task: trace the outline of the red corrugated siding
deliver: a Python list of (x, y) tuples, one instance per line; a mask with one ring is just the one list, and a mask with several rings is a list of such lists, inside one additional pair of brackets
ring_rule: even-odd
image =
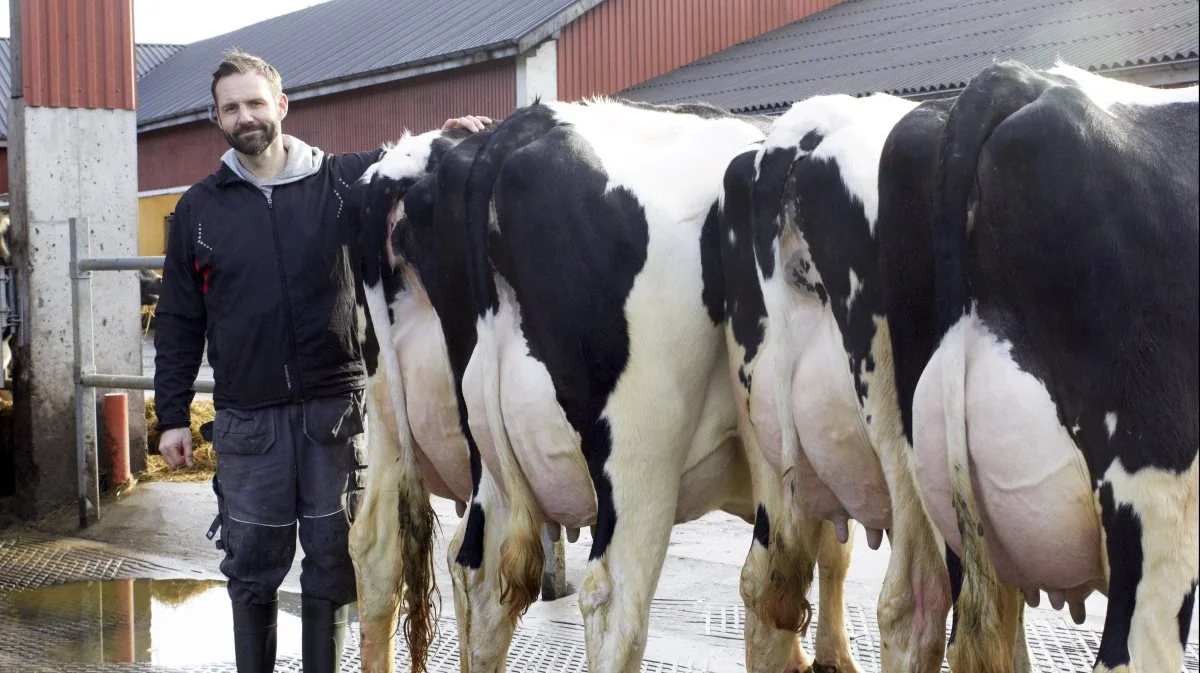
[(753, 37), (833, 6), (838, 0), (608, 0), (563, 29), (558, 46), (558, 95), (561, 100), (575, 100), (585, 96), (611, 94)]
[(22, 95), (29, 106), (122, 109), (133, 109), (135, 98), (135, 68), (132, 23), (132, 0), (21, 0), (22, 72)]
[[(447, 118), (467, 114), (484, 114), (499, 120), (513, 110), (516, 96), (515, 63), (512, 58), (406, 80), (292, 103), (283, 124), (284, 131), (328, 152), (363, 151), (396, 139), (407, 129), (418, 132), (440, 127)], [(216, 169), (220, 155), (229, 148), (215, 126), (206, 121), (138, 134), (139, 190), (144, 191), (192, 184)]]
[(6, 148), (0, 148), (0, 193), (9, 193), (9, 172)]

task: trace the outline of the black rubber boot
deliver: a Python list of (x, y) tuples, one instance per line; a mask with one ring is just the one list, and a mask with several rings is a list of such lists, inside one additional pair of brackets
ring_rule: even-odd
[(277, 601), (264, 604), (253, 604), (233, 603), (233, 619), (235, 654), (238, 673), (273, 673), (276, 655), (276, 630), (278, 605)]
[(302, 660), (304, 673), (337, 673), (340, 669), (341, 657), (348, 619), (348, 606), (321, 599), (302, 597)]

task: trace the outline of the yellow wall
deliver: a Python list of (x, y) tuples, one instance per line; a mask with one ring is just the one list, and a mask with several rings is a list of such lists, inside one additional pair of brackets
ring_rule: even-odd
[(183, 193), (164, 194), (139, 198), (139, 233), (138, 254), (142, 256), (157, 256), (164, 255), (166, 246), (165, 233), (166, 229), (165, 220), (173, 211), (182, 194)]

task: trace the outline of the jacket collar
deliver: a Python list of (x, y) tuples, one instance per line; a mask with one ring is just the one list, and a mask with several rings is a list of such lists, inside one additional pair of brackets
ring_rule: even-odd
[(222, 162), (219, 168), (214, 174), (216, 182), (215, 183), (217, 187), (224, 187), (230, 184), (237, 182), (249, 183), (234, 172), (229, 166)]

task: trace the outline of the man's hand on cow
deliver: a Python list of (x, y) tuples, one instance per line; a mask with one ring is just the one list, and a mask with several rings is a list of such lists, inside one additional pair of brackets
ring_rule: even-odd
[(467, 115), (462, 117), (447, 119), (442, 129), (447, 130), (454, 128), (464, 128), (474, 132), (482, 131), (492, 121), (490, 117), (479, 115)]
[(190, 427), (167, 429), (161, 434), (158, 449), (169, 467), (173, 469), (183, 466), (193, 467), (193, 452), (192, 437)]

